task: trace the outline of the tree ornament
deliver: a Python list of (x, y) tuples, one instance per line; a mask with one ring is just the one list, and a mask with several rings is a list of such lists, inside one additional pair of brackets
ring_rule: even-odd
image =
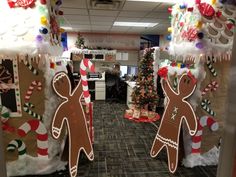
[(168, 7), (168, 13), (172, 13), (172, 7)]

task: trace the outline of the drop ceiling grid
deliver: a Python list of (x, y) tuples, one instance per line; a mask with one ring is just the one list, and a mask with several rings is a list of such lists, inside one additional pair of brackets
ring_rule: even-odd
[[(88, 27), (87, 32), (100, 32), (98, 31), (104, 32), (139, 33), (151, 32), (155, 33), (155, 31), (159, 32), (158, 26), (162, 26), (163, 23), (165, 26), (169, 26), (168, 14), (166, 9), (170, 6), (162, 3), (138, 2), (132, 2), (124, 0), (123, 6), (121, 9), (111, 10), (103, 9), (99, 10), (90, 8), (89, 4), (89, 0), (79, 0), (79, 2), (76, 0), (65, 0), (62, 6), (62, 10), (64, 10), (64, 15), (65, 21), (68, 25), (76, 30), (81, 31), (86, 31), (85, 27)], [(114, 21), (129, 21), (148, 22), (152, 22), (159, 23), (159, 25), (156, 27), (148, 29), (149, 28), (120, 27), (114, 27), (113, 25)]]

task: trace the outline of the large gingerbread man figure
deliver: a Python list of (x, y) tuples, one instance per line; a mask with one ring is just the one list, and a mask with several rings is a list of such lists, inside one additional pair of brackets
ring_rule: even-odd
[(190, 135), (194, 135), (197, 130), (197, 119), (193, 109), (186, 99), (192, 95), (196, 87), (196, 80), (193, 75), (189, 72), (182, 75), (179, 81), (177, 91), (175, 91), (172, 89), (168, 80), (162, 79), (162, 87), (165, 94), (168, 99), (168, 101), (164, 111), (160, 126), (154, 141), (152, 147), (150, 154), (152, 157), (156, 157), (163, 147), (166, 147), (168, 156), (168, 161), (169, 171), (173, 173), (175, 172), (178, 164), (178, 155), (179, 141), (179, 137), (182, 121), (184, 119), (186, 123), (189, 130)]
[(67, 129), (69, 136), (69, 168), (71, 177), (75, 177), (77, 174), (78, 161), (79, 159), (81, 149), (84, 151), (89, 160), (94, 160), (94, 155), (90, 137), (89, 134), (86, 119), (82, 105), (80, 100), (83, 95), (82, 81), (80, 81), (71, 94), (71, 85), (68, 77), (66, 73), (61, 72), (54, 76), (52, 83), (53, 88), (57, 95), (61, 97), (64, 101), (59, 105), (54, 115), (51, 127), (52, 135), (55, 139), (58, 139), (61, 133), (62, 128), (64, 123), (66, 123)]

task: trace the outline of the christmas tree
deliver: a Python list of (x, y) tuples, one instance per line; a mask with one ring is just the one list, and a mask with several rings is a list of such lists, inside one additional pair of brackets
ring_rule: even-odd
[(84, 38), (82, 37), (80, 33), (78, 33), (77, 39), (75, 44), (77, 48), (83, 48), (84, 46), (84, 45), (85, 41), (84, 43)]
[(154, 49), (152, 49), (148, 48), (144, 50), (144, 53), (142, 58), (139, 63), (139, 72), (136, 85), (132, 94), (132, 99), (133, 103), (137, 109), (138, 108), (148, 110), (154, 110), (158, 100), (158, 98), (155, 86), (154, 85), (154, 78), (153, 71), (154, 73), (153, 66), (153, 60), (154, 62), (153, 55)]

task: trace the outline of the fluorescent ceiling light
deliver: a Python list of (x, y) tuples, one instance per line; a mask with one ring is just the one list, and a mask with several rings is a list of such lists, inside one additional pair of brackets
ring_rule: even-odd
[(62, 29), (67, 30), (73, 30), (73, 28), (72, 27), (62, 26), (61, 27)]
[(166, 3), (170, 3), (175, 4), (176, 2), (176, 0), (126, 0), (129, 1), (133, 1), (146, 2), (153, 2)]
[(157, 25), (159, 23), (150, 23), (136, 22), (120, 22), (116, 21), (118, 22), (114, 22), (113, 26), (123, 26), (138, 27), (153, 27)]

